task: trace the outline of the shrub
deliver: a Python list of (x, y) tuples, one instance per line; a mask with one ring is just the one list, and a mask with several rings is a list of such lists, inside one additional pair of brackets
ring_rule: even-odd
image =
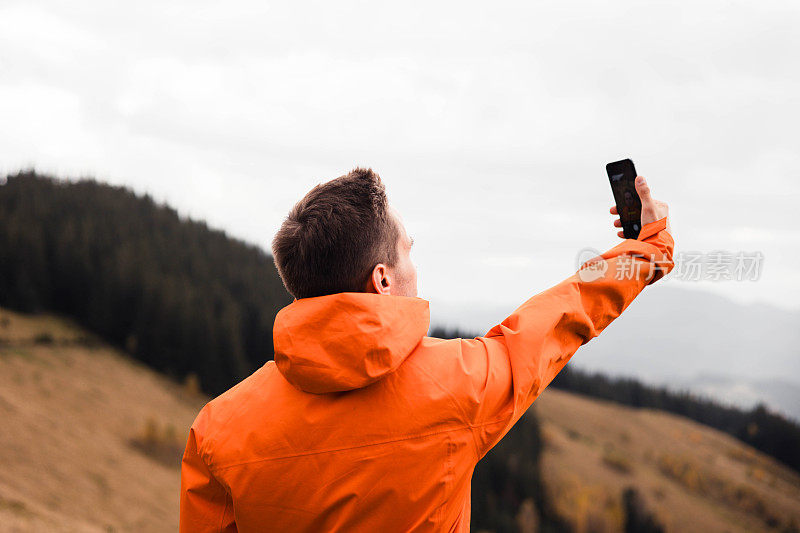
[(129, 441), (130, 445), (144, 454), (162, 464), (171, 467), (180, 466), (185, 444), (173, 424), (167, 424), (162, 427), (155, 418), (151, 417), (146, 420), (140, 434)]
[(632, 466), (630, 460), (624, 453), (609, 447), (604, 453), (602, 459), (603, 463), (611, 469), (624, 474), (629, 474), (632, 470)]
[(52, 334), (48, 332), (44, 332), (42, 333), (38, 333), (34, 338), (34, 342), (37, 344), (54, 344), (55, 340)]

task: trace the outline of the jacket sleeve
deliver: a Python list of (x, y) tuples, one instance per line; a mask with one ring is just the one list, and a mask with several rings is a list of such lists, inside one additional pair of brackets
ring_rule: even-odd
[(231, 496), (224, 487), (213, 475), (202, 456), (200, 450), (202, 446), (202, 437), (205, 419), (205, 410), (202, 410), (192, 425), (181, 465), (180, 525), (178, 530), (182, 533), (217, 532), (237, 532)]
[(485, 336), (461, 341), (460, 366), (465, 369), (468, 402), (464, 409), (470, 419), (479, 459), (483, 457), (512, 427), (570, 359), (578, 348), (596, 336), (626, 308), (646, 286), (661, 278), (673, 268), (673, 239), (666, 229), (666, 217), (643, 227), (637, 240), (627, 239), (617, 246), (584, 264), (578, 272), (555, 286), (529, 299), (500, 324), (492, 328)]

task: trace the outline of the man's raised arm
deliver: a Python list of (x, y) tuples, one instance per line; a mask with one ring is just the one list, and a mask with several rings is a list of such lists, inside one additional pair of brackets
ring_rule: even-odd
[(463, 407), (474, 434), (479, 457), (483, 457), (508, 431), (569, 360), (578, 348), (597, 335), (624, 310), (646, 286), (661, 278), (673, 268), (672, 258), (674, 243), (669, 231), (668, 206), (651, 198), (646, 182), (637, 178), (636, 187), (642, 201), (642, 230), (636, 240), (628, 239), (590, 262), (591, 266), (584, 268), (557, 285), (529, 299), (500, 324), (491, 329), (484, 337), (462, 340), (459, 365), (466, 370), (466, 398)]

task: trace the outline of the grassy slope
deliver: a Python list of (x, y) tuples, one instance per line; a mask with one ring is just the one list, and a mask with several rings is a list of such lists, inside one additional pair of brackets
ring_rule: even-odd
[[(131, 445), (129, 440), (141, 437), (149, 423), (157, 429), (157, 437), (182, 451), (190, 424), (206, 399), (186, 392), (166, 379), (102, 344), (92, 342), (78, 329), (59, 319), (50, 317), (30, 318), (0, 309), (0, 416), (3, 422), (0, 441), (0, 531), (176, 531), (178, 518), (179, 454), (171, 467), (156, 461)], [(50, 334), (52, 343), (43, 335)]]
[(549, 388), (534, 404), (535, 412), (539, 415), (545, 442), (543, 458), (543, 478), (548, 492), (558, 511), (581, 531), (616, 531), (622, 524), (621, 493), (626, 486), (635, 486), (646, 501), (646, 505), (670, 531), (760, 531), (800, 524), (800, 475), (726, 434), (687, 419), (657, 410), (636, 409)]
[[(0, 531), (176, 531), (178, 517), (179, 459), (191, 421), (207, 399), (196, 395), (91, 338), (69, 322), (53, 317), (30, 317), (0, 309), (0, 416), (3, 422), (0, 441)], [(793, 517), (800, 524), (800, 476), (720, 432), (667, 413), (634, 409), (549, 389), (533, 405), (542, 422), (546, 445), (542, 471), (548, 490), (559, 512), (580, 530), (613, 531), (620, 527), (622, 514), (620, 495), (624, 486), (633, 485), (640, 490), (647, 504), (672, 531), (750, 531), (766, 529), (766, 519), (771, 516), (784, 525)], [(146, 436), (164, 446), (172, 462), (159, 461), (131, 444), (132, 438), (147, 441)]]

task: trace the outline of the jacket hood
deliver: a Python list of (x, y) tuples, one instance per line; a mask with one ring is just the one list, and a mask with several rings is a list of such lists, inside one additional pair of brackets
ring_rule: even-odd
[(292, 385), (306, 392), (318, 394), (362, 388), (396, 370), (427, 333), (430, 320), (428, 301), (420, 298), (362, 293), (345, 292), (318, 297), (296, 300), (278, 313), (275, 320), (273, 333), (275, 361), (279, 370)]

